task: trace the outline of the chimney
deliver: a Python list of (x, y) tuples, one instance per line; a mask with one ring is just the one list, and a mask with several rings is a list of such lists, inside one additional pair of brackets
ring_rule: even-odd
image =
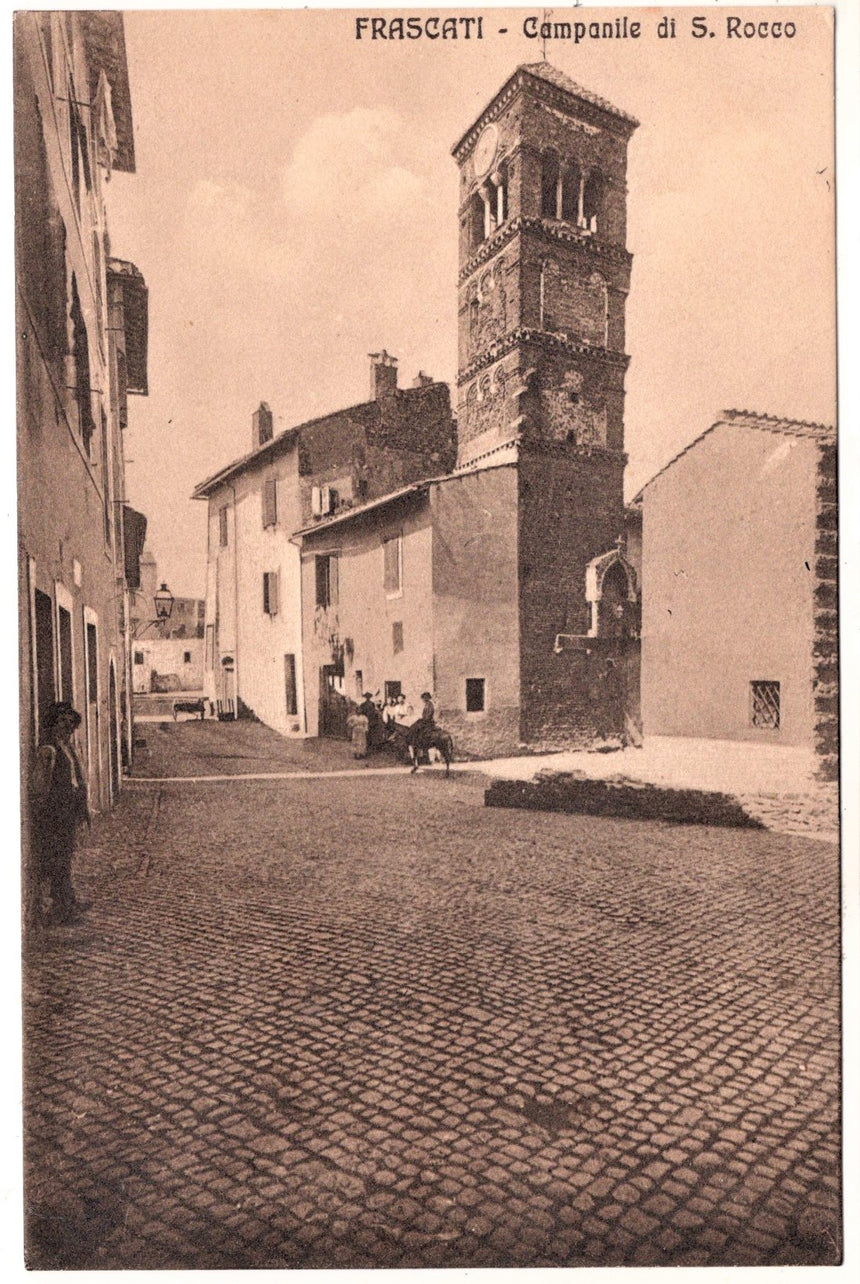
[(261, 402), (258, 409), (254, 413), (252, 417), (252, 449), (256, 449), (272, 439), (273, 435), (273, 418), (271, 410), (267, 403)]
[(381, 353), (370, 354), (371, 364), (371, 381), (370, 394), (371, 400), (378, 400), (385, 396), (393, 395), (397, 390), (397, 358), (390, 356), (384, 349)]
[(419, 371), (413, 382), (412, 387), (415, 388), (422, 388), (432, 385), (435, 381), (432, 375), (425, 374), (424, 372), (419, 370)]

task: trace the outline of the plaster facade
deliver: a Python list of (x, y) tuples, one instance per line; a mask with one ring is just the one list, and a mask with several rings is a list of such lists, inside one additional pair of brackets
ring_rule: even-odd
[[(125, 540), (132, 517), (145, 527), (145, 520), (126, 508), (122, 435), (129, 393), (146, 393), (146, 287), (136, 267), (111, 256), (102, 184), (113, 169), (135, 170), (129, 89), (121, 14), (104, 12), (35, 13), (16, 14), (14, 32), (16, 255), (16, 341), (18, 417), (18, 554), (20, 605), (20, 717), (23, 777), (26, 781), (48, 703), (59, 698), (71, 701), (84, 718), (78, 734), (92, 809), (108, 808), (120, 792), (122, 763), (131, 751), (128, 589), (137, 576), (135, 540)], [(25, 859), (28, 848), (27, 806), (23, 808)]]
[[(435, 479), (302, 534), (305, 670), (310, 735), (325, 730), (326, 706), (359, 701), (364, 690), (381, 699), (396, 681), (418, 717), (422, 690), (434, 693), (438, 721), (453, 734), (459, 750), (484, 755), (519, 743), (519, 702), (516, 525), (516, 470), (510, 463)], [(337, 559), (337, 596), (325, 607), (317, 603), (319, 558)], [(385, 545), (398, 540), (399, 588), (386, 579)]]
[[(297, 441), (292, 435), (209, 491), (208, 545), (203, 690), (222, 715), (238, 716), (243, 709), (285, 734), (304, 734), (304, 712), (296, 696), (301, 684), (301, 606), (298, 550), (288, 537), (301, 521)], [(274, 483), (276, 511), (274, 521), (265, 522), (264, 493), (266, 483)]]
[(199, 692), (203, 690), (203, 637), (158, 637), (139, 639), (132, 644), (132, 677), (134, 694), (142, 694), (161, 690)]
[[(386, 352), (372, 354), (371, 400), (301, 426), (262, 445), (196, 489), (210, 504), (206, 671), (217, 681), (226, 654), (236, 699), (281, 730), (285, 724), (267, 700), (278, 675), (265, 658), (276, 654), (269, 623), (255, 620), (255, 585), (261, 573), (259, 520), (242, 523), (242, 504), (260, 489), (262, 459), (296, 457), (297, 494), (290, 501), (302, 560), (299, 580), (292, 562), (280, 609), (302, 628), (293, 635), (303, 694), (304, 720), (288, 729), (312, 735), (344, 733), (348, 703), (398, 681), (416, 706), (422, 689), (434, 691), (438, 717), (471, 752), (507, 751), (524, 742), (585, 744), (623, 730), (627, 707), (606, 675), (638, 666), (631, 628), (608, 636), (600, 605), (607, 562), (597, 576), (594, 563), (607, 557), (623, 576), (625, 597), (635, 598), (634, 574), (616, 546), (623, 529), (624, 311), (632, 261), (625, 248), (626, 148), (637, 122), (543, 63), (517, 69), (453, 150), (461, 171), (458, 420), (455, 434), (446, 387), (420, 375), (413, 389), (398, 390), (396, 363)], [(397, 539), (402, 578), (391, 592), (391, 542)]]
[[(641, 495), (643, 603), (642, 710), (645, 735), (700, 736), (824, 748), (817, 740), (833, 729), (836, 714), (835, 555), (835, 438), (832, 428), (730, 412), (647, 484)], [(754, 684), (778, 684), (778, 716), (756, 709)]]
[[(209, 504), (204, 675), (205, 692), (224, 716), (251, 713), (286, 735), (315, 735), (318, 727), (318, 700), (306, 704), (306, 664), (316, 665), (317, 655), (303, 652), (303, 615), (316, 609), (302, 584), (299, 549), (291, 537), (299, 528), (353, 508), (454, 463), (455, 439), (447, 386), (420, 375), (412, 389), (397, 388), (397, 361), (385, 352), (371, 355), (371, 400), (308, 422), (262, 441), (252, 438), (252, 452), (196, 487), (195, 496)], [(266, 486), (274, 486), (274, 518), (266, 498)], [(260, 412), (253, 419), (256, 434)]]

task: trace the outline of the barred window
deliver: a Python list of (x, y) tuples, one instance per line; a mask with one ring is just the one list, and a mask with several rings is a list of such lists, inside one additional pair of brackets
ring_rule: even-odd
[(750, 720), (753, 727), (768, 729), (780, 729), (780, 682), (772, 680), (753, 680), (750, 684)]

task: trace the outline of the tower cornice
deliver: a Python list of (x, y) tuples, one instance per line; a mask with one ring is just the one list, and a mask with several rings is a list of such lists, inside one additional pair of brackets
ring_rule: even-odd
[(461, 387), (482, 370), (500, 360), (515, 348), (524, 344), (535, 344), (550, 350), (583, 357), (620, 370), (626, 370), (630, 360), (628, 355), (569, 339), (563, 335), (524, 327), (510, 332), (490, 346), (458, 374), (457, 386)]
[(481, 245), (460, 271), (457, 284), (462, 284), (478, 269), (518, 234), (525, 232), (537, 233), (549, 241), (576, 246), (600, 260), (629, 268), (632, 264), (632, 256), (627, 250), (600, 241), (584, 231), (567, 224), (530, 216), (520, 216), (509, 221)]

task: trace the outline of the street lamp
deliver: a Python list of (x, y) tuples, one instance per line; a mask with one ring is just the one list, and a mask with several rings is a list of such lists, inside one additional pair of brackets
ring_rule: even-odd
[(160, 588), (154, 596), (154, 602), (157, 621), (165, 621), (170, 618), (174, 602), (174, 598), (167, 587), (166, 583), (162, 583)]
[(170, 618), (175, 599), (165, 583), (162, 583), (160, 589), (154, 594), (155, 619), (134, 621), (132, 635), (136, 639), (140, 638), (148, 628), (166, 623)]

